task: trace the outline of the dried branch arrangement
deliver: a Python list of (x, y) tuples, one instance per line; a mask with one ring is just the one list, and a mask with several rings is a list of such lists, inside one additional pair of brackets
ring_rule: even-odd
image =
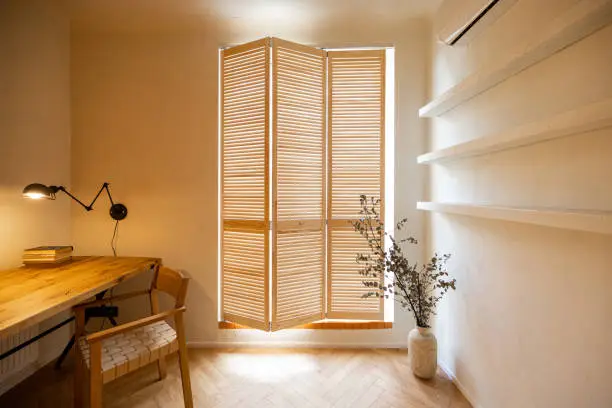
[[(380, 200), (373, 197), (368, 199), (365, 195), (360, 195), (361, 208), (359, 220), (352, 222), (353, 227), (367, 240), (371, 252), (357, 254), (356, 260), (361, 266), (360, 273), (363, 277), (363, 284), (370, 290), (362, 297), (382, 297), (389, 298), (392, 294), (395, 300), (404, 308), (413, 313), (417, 326), (426, 328), (430, 327), (430, 321), (435, 312), (436, 306), (449, 289), (456, 290), (456, 279), (451, 279), (446, 269), (446, 264), (451, 254), (435, 255), (424, 264), (410, 263), (404, 254), (402, 247), (406, 244), (417, 245), (418, 241), (414, 237), (410, 236), (397, 240), (394, 236), (387, 234), (376, 208), (380, 208)], [(401, 232), (405, 227), (408, 219), (404, 218), (396, 224), (396, 231)], [(389, 238), (390, 244), (385, 250), (385, 237)]]

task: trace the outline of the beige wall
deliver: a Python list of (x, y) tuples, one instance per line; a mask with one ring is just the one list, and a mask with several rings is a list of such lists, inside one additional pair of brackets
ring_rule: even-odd
[[(414, 164), (417, 153), (423, 150), (424, 124), (416, 117), (416, 109), (425, 102), (429, 27), (418, 19), (390, 25), (375, 19), (344, 21), (340, 17), (331, 21), (302, 19), (294, 25), (268, 21), (253, 25), (242, 22), (190, 20), (180, 24), (131, 22), (129, 30), (78, 23), (73, 27), (72, 50), (73, 186), (78, 195), (92, 194), (97, 185), (109, 180), (115, 198), (128, 206), (130, 214), (120, 225), (119, 254), (161, 256), (167, 266), (185, 269), (193, 279), (188, 298), (188, 340), (194, 344), (247, 343), (336, 344), (405, 345), (408, 330), (413, 326), (412, 317), (397, 312), (394, 330), (365, 332), (359, 334), (343, 331), (286, 331), (272, 335), (261, 332), (217, 330), (217, 177), (217, 138), (218, 49), (222, 46), (244, 42), (268, 35), (325, 47), (395, 45), (397, 71), (397, 144), (395, 204), (397, 215), (409, 216), (414, 234), (422, 235), (421, 215), (413, 209), (423, 190), (422, 171)], [(73, 213), (73, 230), (76, 247), (81, 254), (109, 254), (113, 225), (103, 202), (93, 214)], [(134, 310), (146, 311), (144, 302), (133, 303)], [(146, 285), (142, 279), (126, 286)]]
[[(70, 81), (69, 77), (70, 31), (68, 18), (61, 12), (42, 1), (15, 1), (3, 1), (0, 13), (0, 270), (20, 266), (23, 249), (40, 245), (63, 245), (71, 243), (70, 200), (61, 198), (54, 202), (37, 202), (23, 199), (20, 194), (24, 186), (33, 182), (70, 185)], [(41, 345), (40, 354), (41, 361), (47, 361), (67, 339), (67, 328), (30, 347)]]
[[(496, 408), (561, 407), (612, 407), (611, 375), (609, 368), (612, 361), (611, 288), (612, 238), (608, 236), (458, 216), (434, 214), (431, 218), (430, 245), (437, 250), (452, 253), (451, 270), (458, 280), (458, 289), (442, 305), (437, 325), (441, 363), (455, 375), (476, 407)], [(612, 130), (607, 129), (433, 167), (430, 173), (430, 199), (437, 201), (584, 209), (612, 210), (611, 174)], [(463, 104), (432, 122), (431, 147), (437, 148), (479, 137), (593, 102), (612, 97), (612, 26), (609, 26)], [(436, 46), (433, 70), (433, 93), (441, 92), (481, 65), (500, 60), (529, 44), (559, 14), (577, 1), (542, 0), (537, 2), (520, 1), (505, 15), (466, 47)]]

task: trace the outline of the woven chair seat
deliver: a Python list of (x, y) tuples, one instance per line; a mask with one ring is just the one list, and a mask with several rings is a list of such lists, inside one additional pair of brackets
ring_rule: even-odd
[[(112, 337), (102, 341), (102, 374), (103, 384), (112, 380), (158, 360), (162, 357), (178, 350), (177, 333), (166, 321), (160, 321), (123, 333), (119, 333)], [(90, 362), (90, 357), (89, 345), (83, 336), (78, 343), (86, 366), (89, 370)]]

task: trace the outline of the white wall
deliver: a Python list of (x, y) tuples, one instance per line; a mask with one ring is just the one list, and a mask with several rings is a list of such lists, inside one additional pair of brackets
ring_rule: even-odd
[[(610, 365), (612, 361), (611, 288), (612, 237), (461, 216), (433, 214), (431, 220), (430, 246), (435, 250), (453, 253), (450, 269), (457, 279), (457, 289), (442, 305), (436, 327), (441, 364), (454, 373), (468, 396), (477, 407), (496, 408), (513, 407), (611, 407), (612, 397)], [(437, 201), (584, 209), (612, 210), (612, 190), (610, 186), (612, 143), (612, 129), (607, 129), (433, 167), (430, 172), (430, 200)], [(593, 102), (612, 97), (612, 26), (609, 26), (431, 121), (431, 148), (435, 149), (479, 137)], [(466, 47), (435, 46), (433, 68), (433, 94), (440, 93), (483, 65), (505, 58), (534, 40), (542, 30), (576, 1), (570, 0), (544, 0), (536, 2), (521, 0), (499, 20)]]
[[(345, 331), (285, 331), (272, 335), (261, 332), (221, 330), (217, 329), (217, 138), (218, 48), (271, 35), (316, 46), (335, 47), (396, 45), (396, 89), (397, 101), (396, 172), (395, 205), (397, 217), (409, 216), (413, 233), (422, 237), (422, 216), (413, 208), (423, 189), (422, 170), (415, 165), (416, 155), (423, 150), (425, 124), (417, 118), (416, 109), (424, 103), (426, 94), (429, 26), (419, 19), (390, 24), (381, 18), (347, 19), (309, 19), (305, 13), (295, 24), (287, 24), (281, 19), (253, 22), (191, 19), (187, 21), (155, 23), (131, 20), (129, 30), (119, 25), (102, 27), (80, 22), (73, 25), (72, 44), (73, 185), (76, 193), (83, 196), (93, 193), (97, 185), (109, 180), (115, 198), (128, 206), (130, 214), (120, 225), (119, 254), (160, 256), (167, 266), (185, 269), (192, 278), (188, 299), (187, 332), (189, 341), (198, 344), (273, 342), (337, 345), (405, 345), (407, 332), (413, 327), (412, 317), (398, 312), (393, 330), (353, 332)], [(72, 212), (75, 243), (80, 254), (109, 254), (113, 224), (107, 213), (106, 203), (99, 203), (99, 210), (91, 214)], [(134, 310), (146, 311), (144, 301), (132, 303)], [(146, 285), (145, 278), (126, 286)]]
[[(0, 270), (21, 266), (21, 256), (24, 249), (40, 245), (65, 245), (71, 243), (70, 202), (66, 199), (59, 199), (54, 202), (38, 202), (22, 199), (21, 191), (28, 183), (37, 182), (70, 186), (70, 81), (69, 77), (70, 31), (68, 18), (63, 12), (44, 1), (2, 1), (0, 9)], [(35, 348), (40, 347), (39, 362), (45, 362), (57, 354), (68, 338), (68, 326), (30, 347)], [(44, 328), (64, 316), (58, 316), (50, 321), (42, 323), (39, 327)]]

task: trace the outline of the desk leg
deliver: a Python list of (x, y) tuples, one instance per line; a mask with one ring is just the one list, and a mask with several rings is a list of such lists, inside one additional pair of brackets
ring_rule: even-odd
[(55, 364), (54, 368), (58, 370), (60, 369), (63, 362), (72, 348), (75, 342), (75, 336), (73, 335), (58, 358)]
[[(55, 370), (60, 370), (63, 362), (68, 355), (70, 351), (74, 345), (75, 341), (75, 336), (73, 335), (67, 344), (58, 358), (54, 366)], [(104, 298), (105, 294), (108, 291), (104, 290), (106, 291), (101, 292), (96, 295), (96, 300), (100, 300)], [(107, 317), (113, 326), (117, 326), (117, 323), (113, 317)], [(86, 317), (84, 323), (83, 327), (85, 327), (89, 321), (89, 317)]]

